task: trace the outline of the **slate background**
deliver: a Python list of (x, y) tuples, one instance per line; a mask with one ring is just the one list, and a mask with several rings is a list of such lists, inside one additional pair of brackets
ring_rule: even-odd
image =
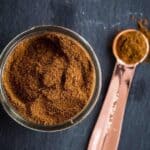
[[(126, 28), (135, 27), (135, 22), (131, 20), (131, 14), (136, 18), (142, 18), (149, 17), (150, 11), (149, 7), (150, 5), (150, 1), (146, 0), (31, 0), (0, 0), (0, 49), (2, 50), (11, 39), (19, 33), (35, 25), (48, 24), (53, 24), (67, 27), (79, 33), (86, 39), (87, 39), (94, 49), (98, 57), (101, 64), (103, 77), (102, 82), (103, 83), (101, 95), (96, 107), (88, 117), (78, 125), (62, 132), (52, 133), (43, 133), (31, 131), (19, 125), (9, 118), (0, 105), (0, 150), (82, 150), (86, 149), (88, 141), (99, 111), (101, 107), (111, 76), (115, 62), (115, 60), (111, 52), (111, 44), (114, 36), (118, 30)], [(124, 121), (119, 150), (150, 150), (150, 91), (149, 93), (150, 85), (150, 64), (142, 64), (137, 69), (130, 93), (127, 105)]]

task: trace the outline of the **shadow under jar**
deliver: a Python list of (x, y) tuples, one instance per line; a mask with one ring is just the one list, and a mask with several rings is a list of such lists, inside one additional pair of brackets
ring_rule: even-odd
[(78, 34), (66, 28), (57, 26), (37, 26), (39, 27), (34, 27), (16, 36), (2, 51), (0, 65), (0, 90), (1, 102), (5, 110), (11, 118), (20, 124), (28, 128), (39, 131), (49, 131), (49, 132), (61, 130), (68, 128), (78, 123), (86, 117), (90, 113), (97, 101), (101, 90), (101, 71), (99, 62), (92, 48), (87, 41)]

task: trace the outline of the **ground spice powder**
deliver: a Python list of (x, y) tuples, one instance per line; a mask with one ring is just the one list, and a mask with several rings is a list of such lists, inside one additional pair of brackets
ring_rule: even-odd
[(29, 121), (33, 122), (37, 124), (48, 125), (53, 125), (62, 123), (76, 115), (85, 107), (93, 93), (94, 88), (95, 84), (95, 70), (92, 62), (90, 57), (82, 46), (77, 42), (71, 38), (65, 35), (58, 33), (53, 32), (51, 33), (45, 33), (41, 35), (28, 37), (17, 44), (10, 55), (7, 59), (5, 67), (3, 73), (3, 85), (10, 102), (18, 113), (24, 118)]
[(146, 44), (144, 38), (140, 32), (133, 32), (135, 31), (131, 32), (133, 31), (129, 32), (120, 36), (120, 38), (118, 40), (117, 47), (117, 51), (118, 55), (121, 59), (122, 60), (126, 63), (129, 64), (134, 64), (136, 63), (143, 58), (146, 52)]

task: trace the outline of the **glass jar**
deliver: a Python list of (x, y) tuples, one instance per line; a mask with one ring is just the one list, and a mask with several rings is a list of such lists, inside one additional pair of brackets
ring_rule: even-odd
[[(78, 123), (86, 117), (91, 111), (94, 107), (99, 97), (101, 89), (102, 78), (101, 74), (101, 70), (99, 62), (94, 51), (87, 41), (85, 39), (75, 32), (69, 29), (63, 27), (57, 26), (53, 26), (46, 25), (42, 26), (33, 27), (30, 29), (18, 35), (9, 42), (2, 52), (0, 58), (0, 96), (2, 105), (4, 109), (8, 114), (11, 118), (21, 125), (30, 129), (38, 131), (43, 131), (50, 132), (62, 130), (70, 127)], [(8, 56), (11, 52), (17, 43), (31, 35), (36, 35), (40, 33), (47, 32), (56, 32), (64, 34), (72, 38), (80, 43), (85, 49), (90, 56), (93, 62), (95, 69), (96, 79), (96, 83), (94, 88), (94, 92), (91, 98), (88, 103), (81, 112), (69, 120), (61, 124), (48, 126), (35, 124), (26, 120), (17, 113), (17, 112), (10, 103), (5, 93), (2, 82), (2, 76), (4, 68), (5, 63)]]

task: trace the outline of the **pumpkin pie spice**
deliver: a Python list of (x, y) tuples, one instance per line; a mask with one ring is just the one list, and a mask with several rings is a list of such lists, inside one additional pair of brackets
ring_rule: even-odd
[(62, 123), (70, 119), (79, 113), (86, 105), (92, 96), (95, 84), (95, 70), (93, 64), (89, 55), (81, 45), (77, 42), (71, 38), (66, 35), (54, 32), (44, 33), (45, 34), (31, 36), (22, 40), (22, 41), (17, 44), (11, 53), (8, 57), (5, 64), (2, 78), (3, 84), (5, 91), (10, 103), (19, 114), (25, 119), (29, 121), (37, 124), (46, 125), (54, 125)]
[(134, 64), (136, 63), (143, 58), (146, 52), (146, 44), (144, 38), (140, 32), (129, 32), (125, 34), (120, 36), (118, 40), (117, 48), (117, 52), (118, 56), (126, 63), (129, 64)]

